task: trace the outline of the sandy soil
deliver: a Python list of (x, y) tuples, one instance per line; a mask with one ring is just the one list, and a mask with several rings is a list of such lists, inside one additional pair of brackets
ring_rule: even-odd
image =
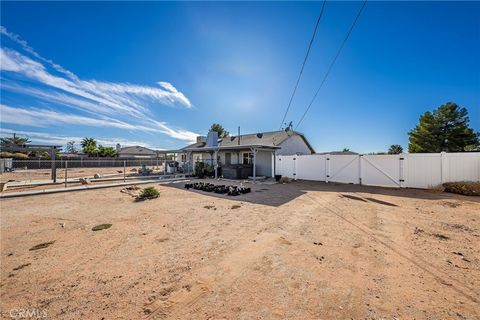
[[(162, 192), (158, 199), (141, 202), (115, 188), (1, 200), (1, 310), (7, 318), (11, 310), (25, 309), (45, 312), (52, 319), (424, 319), (480, 319), (480, 199), (419, 190), (400, 190), (307, 182), (296, 182), (283, 185), (255, 185), (252, 193), (237, 197), (219, 196), (197, 191), (183, 190), (183, 184), (155, 185)], [(90, 228), (101, 223), (112, 223), (112, 228), (94, 232)], [(49, 248), (28, 251), (33, 245), (55, 241)]]

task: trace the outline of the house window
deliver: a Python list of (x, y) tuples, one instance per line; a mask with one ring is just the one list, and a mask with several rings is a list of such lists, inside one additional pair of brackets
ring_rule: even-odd
[(181, 157), (181, 162), (186, 162), (186, 154), (182, 154)]
[(253, 153), (248, 152), (244, 152), (243, 155), (243, 159), (242, 163), (245, 164), (252, 164), (253, 162)]

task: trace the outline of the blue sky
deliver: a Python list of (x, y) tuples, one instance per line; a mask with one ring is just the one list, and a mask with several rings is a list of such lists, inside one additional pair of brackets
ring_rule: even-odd
[[(140, 2), (81, 2), (73, 3), (51, 2), (1, 2), (1, 134), (16, 132), (29, 136), (36, 143), (62, 143), (88, 136), (95, 137), (102, 144), (140, 144), (156, 148), (175, 148), (185, 146), (198, 134), (205, 134), (212, 122), (220, 122), (233, 134), (239, 125), (244, 133), (277, 130), (294, 86), (321, 4), (317, 2)], [(346, 147), (359, 152), (385, 151), (390, 144), (408, 145), (408, 131), (415, 126), (421, 114), (451, 100), (468, 109), (472, 128), (480, 131), (480, 2), (369, 2), (323, 88), (298, 130), (304, 133), (317, 151), (331, 151)], [(287, 119), (296, 125), (314, 93), (362, 2), (327, 2), (311, 53)]]

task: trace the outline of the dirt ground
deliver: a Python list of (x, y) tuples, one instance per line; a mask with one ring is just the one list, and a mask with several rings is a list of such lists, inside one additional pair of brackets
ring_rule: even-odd
[[(51, 174), (51, 169), (29, 169), (25, 170), (19, 169), (12, 172), (5, 172), (0, 175), (0, 182), (17, 181), (50, 180)], [(68, 178), (92, 177), (96, 174), (109, 176), (114, 175), (123, 176), (124, 167), (100, 167), (96, 168), (68, 168), (67, 173)], [(57, 179), (60, 181), (64, 180), (65, 176), (65, 168), (57, 168)], [(141, 166), (126, 167), (127, 174), (135, 173), (131, 170), (135, 169), (138, 170)], [(163, 170), (163, 166), (161, 164), (158, 168), (159, 171)], [(147, 166), (148, 168), (157, 169), (156, 166)]]
[[(1, 310), (6, 318), (19, 310), (34, 310), (52, 319), (398, 319), (480, 319), (480, 202), (478, 198), (421, 190), (403, 190), (309, 182), (269, 185), (254, 185), (252, 193), (233, 197), (183, 189), (183, 183), (155, 185), (162, 195), (157, 199), (140, 202), (114, 188), (1, 200)], [(105, 223), (113, 224), (109, 229), (93, 232), (92, 227)], [(49, 247), (31, 251), (32, 246), (53, 241)]]

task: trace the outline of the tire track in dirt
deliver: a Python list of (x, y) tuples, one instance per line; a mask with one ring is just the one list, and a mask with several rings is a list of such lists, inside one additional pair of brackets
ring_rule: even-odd
[[(379, 238), (375, 231), (365, 225), (354, 218), (348, 219), (336, 210), (331, 208), (333, 206), (329, 203), (322, 203), (308, 194), (304, 195), (325, 209), (370, 237), (381, 244), (385, 247), (411, 263), (434, 278), (438, 283), (446, 285), (469, 300), (477, 304), (480, 303), (477, 292), (474, 290), (447, 275), (433, 266), (423, 259), (406, 251), (402, 246), (388, 239), (383, 240)], [(408, 256), (414, 256), (415, 260)], [(443, 278), (446, 278), (450, 281), (448, 282)], [(387, 243), (388, 240), (391, 244)]]
[(148, 305), (153, 308), (151, 313), (146, 316), (146, 318), (161, 318), (180, 319), (190, 311), (201, 298), (213, 289), (221, 287), (231, 287), (249, 268), (252, 265), (264, 256), (266, 252), (272, 249), (276, 240), (281, 239), (280, 234), (270, 233), (264, 233), (257, 238), (256, 242), (246, 241), (234, 252), (224, 257), (217, 263), (200, 269), (196, 271), (198, 278), (193, 286), (189, 290), (181, 290), (176, 292), (165, 301), (156, 300)]

